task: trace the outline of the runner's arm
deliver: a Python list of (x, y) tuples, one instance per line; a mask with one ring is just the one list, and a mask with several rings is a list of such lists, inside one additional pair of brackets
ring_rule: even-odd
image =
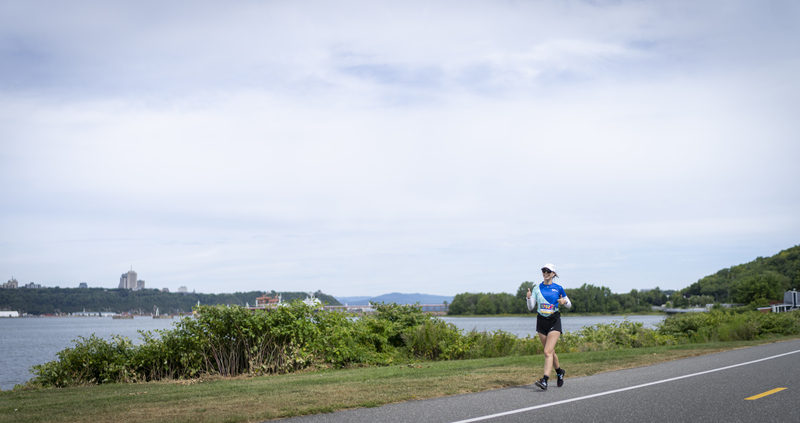
[(563, 288), (564, 287), (559, 287), (561, 297), (567, 301), (562, 305), (566, 308), (571, 308), (572, 304), (565, 291)]
[(529, 297), (531, 298), (527, 298), (527, 307), (529, 311), (533, 311), (536, 307), (536, 298), (533, 296)]

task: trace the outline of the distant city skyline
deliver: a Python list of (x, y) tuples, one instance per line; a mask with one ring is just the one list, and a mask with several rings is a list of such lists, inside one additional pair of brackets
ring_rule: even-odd
[[(130, 290), (146, 289), (146, 284), (144, 280), (139, 280), (136, 272), (131, 269), (120, 276), (120, 280), (116, 287), (118, 289), (132, 289)], [(46, 288), (47, 286), (33, 282), (25, 284), (21, 284), (13, 277), (6, 282), (0, 285), (0, 289), (33, 288)], [(91, 286), (86, 282), (79, 282), (75, 288), (102, 288), (109, 289), (114, 287), (101, 284), (95, 286)], [(185, 286), (179, 286), (175, 292), (187, 293), (189, 289)], [(164, 292), (170, 292), (169, 287), (163, 287), (159, 289)], [(50, 287), (59, 288), (59, 285), (52, 285)], [(71, 288), (67, 284), (64, 288)], [(132, 283), (135, 279), (136, 283)]]
[(119, 289), (123, 289), (138, 290), (144, 288), (144, 282), (139, 280), (136, 272), (131, 269), (127, 272), (121, 275), (120, 280), (118, 287)]

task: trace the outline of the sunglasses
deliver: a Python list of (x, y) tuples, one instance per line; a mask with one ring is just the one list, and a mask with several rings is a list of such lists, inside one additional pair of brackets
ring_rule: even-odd
[(542, 269), (541, 269), (544, 274), (548, 274), (553, 273), (550, 269), (544, 268)]

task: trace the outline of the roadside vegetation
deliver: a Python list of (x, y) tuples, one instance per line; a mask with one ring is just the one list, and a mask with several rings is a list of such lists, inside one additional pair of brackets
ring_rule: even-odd
[[(18, 389), (0, 392), (0, 422), (70, 422), (91, 423), (111, 421), (121, 423), (166, 422), (254, 422), (303, 415), (325, 413), (351, 408), (374, 407), (397, 402), (410, 401), (517, 386), (531, 385), (540, 374), (543, 363), (543, 355), (531, 355), (467, 360), (435, 361), (421, 360), (400, 365), (374, 366), (335, 371), (331, 370), (259, 377), (224, 377), (207, 375), (185, 380), (166, 380), (146, 383), (126, 384), (121, 383), (53, 389)], [(762, 340), (715, 343), (700, 343), (644, 348), (631, 348), (559, 354), (563, 363), (568, 363), (568, 379), (600, 373), (664, 362), (787, 339), (770, 337)]]
[[(29, 388), (192, 379), (208, 376), (230, 377), (272, 375), (318, 370), (401, 364), (420, 362), (537, 355), (543, 353), (539, 338), (520, 338), (506, 332), (463, 332), (453, 325), (409, 305), (378, 304), (376, 313), (355, 318), (343, 312), (315, 309), (298, 300), (287, 306), (254, 311), (242, 307), (200, 306), (196, 317), (181, 319), (173, 329), (141, 333), (141, 342), (135, 345), (130, 339), (118, 336), (108, 341), (94, 336), (78, 339), (73, 347), (58, 352), (56, 360), (33, 367), (34, 377), (26, 384)], [(599, 324), (564, 334), (557, 347), (559, 353), (615, 350), (722, 341), (749, 341), (766, 337), (800, 335), (800, 313), (764, 314), (744, 309), (740, 311), (721, 310), (669, 317), (656, 329), (645, 328), (642, 323), (625, 320), (609, 324)]]

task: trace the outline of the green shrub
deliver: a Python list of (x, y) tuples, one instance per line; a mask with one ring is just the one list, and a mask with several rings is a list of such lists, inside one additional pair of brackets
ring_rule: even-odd
[(725, 319), (717, 326), (715, 331), (710, 332), (716, 340), (723, 341), (746, 341), (756, 339), (762, 331), (762, 327), (759, 316), (738, 314), (729, 319)]
[(191, 347), (197, 358), (202, 357), (202, 367), (196, 370), (228, 376), (244, 374), (283, 373), (308, 367), (314, 360), (313, 352), (308, 345), (318, 336), (319, 330), (312, 321), (313, 309), (300, 301), (296, 301), (286, 306), (273, 309), (251, 311), (243, 307), (207, 306), (199, 306), (195, 319), (182, 319), (176, 329), (183, 338), (188, 338), (184, 345)]
[(794, 312), (782, 313), (773, 313), (763, 314), (761, 325), (762, 331), (765, 333), (780, 335), (796, 335), (800, 334), (800, 311), (792, 311)]
[(557, 351), (571, 352), (598, 351), (621, 348), (636, 348), (668, 345), (676, 343), (675, 339), (668, 335), (659, 334), (655, 330), (643, 327), (643, 323), (625, 319), (621, 322), (617, 321), (609, 324), (600, 324), (584, 327), (579, 331), (567, 333), (562, 336), (562, 340), (557, 346)]
[(403, 337), (404, 332), (410, 328), (415, 327), (432, 318), (429, 314), (422, 312), (420, 307), (415, 305), (403, 305), (379, 303), (374, 306), (375, 310), (375, 314), (370, 316), (365, 316), (364, 319), (375, 319), (374, 325), (382, 327), (381, 331), (387, 338), (388, 343), (394, 347), (401, 347), (405, 346), (405, 341)]
[(422, 357), (434, 360), (449, 360), (465, 358), (470, 351), (470, 340), (462, 335), (459, 329), (452, 324), (438, 319), (429, 319), (415, 326), (407, 328), (402, 335), (407, 350), (413, 357)]
[(386, 324), (370, 316), (356, 318), (343, 312), (319, 312), (314, 317), (314, 324), (320, 332), (313, 344), (313, 350), (317, 352), (322, 362), (337, 367), (372, 364), (381, 365), (391, 364), (394, 360), (395, 348), (390, 345), (387, 339), (387, 334), (392, 332), (386, 329)]
[(471, 331), (466, 335), (471, 341), (472, 347), (470, 353), (470, 358), (486, 358), (519, 355), (533, 355), (544, 351), (539, 338), (519, 338), (507, 332), (501, 330), (497, 330), (493, 332), (479, 332)]
[(40, 365), (33, 366), (31, 372), (35, 374), (36, 383), (46, 386), (64, 387), (73, 385), (94, 384), (100, 384), (119, 381), (126, 376), (126, 361), (132, 348), (131, 340), (115, 335), (110, 342), (92, 335), (88, 338), (81, 337), (74, 341), (76, 346), (58, 352), (56, 360)]
[(776, 313), (761, 313), (757, 311), (737, 310), (712, 310), (707, 313), (689, 313), (681, 315), (670, 316), (659, 325), (658, 333), (667, 336), (672, 336), (680, 342), (736, 341), (757, 339), (769, 335), (793, 335), (800, 334), (800, 312)]

